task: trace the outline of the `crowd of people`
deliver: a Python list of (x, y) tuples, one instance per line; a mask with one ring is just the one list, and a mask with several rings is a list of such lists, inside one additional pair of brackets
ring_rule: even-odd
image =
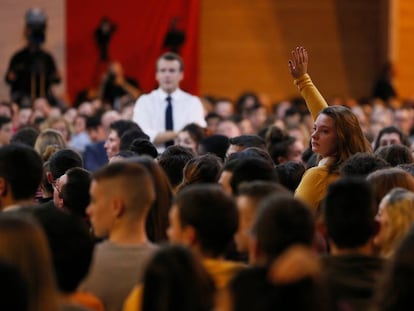
[(308, 53), (302, 46), (294, 49), (288, 63), (292, 79), (303, 98), (283, 101), (271, 107), (264, 105), (255, 93), (244, 93), (237, 100), (208, 96), (200, 98), (180, 90), (180, 83), (184, 76), (184, 63), (178, 54), (167, 52), (157, 59), (155, 77), (160, 87), (143, 95), (138, 84), (125, 77), (120, 63), (111, 63), (99, 92), (78, 97), (76, 105), (66, 107), (43, 96), (22, 100), (15, 98), (0, 102), (0, 280), (2, 291), (1, 310), (42, 311), (230, 310), (409, 310), (412, 279), (414, 275), (414, 160), (412, 152), (414, 111), (409, 102), (396, 106), (394, 97), (389, 101), (377, 98), (358, 101), (335, 98), (327, 101), (314, 85), (308, 72)]

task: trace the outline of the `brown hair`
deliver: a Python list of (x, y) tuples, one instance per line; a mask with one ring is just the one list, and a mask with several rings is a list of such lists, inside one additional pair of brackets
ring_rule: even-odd
[(40, 227), (30, 220), (18, 215), (2, 214), (0, 217), (0, 260), (13, 265), (19, 270), (24, 280), (27, 282), (29, 291), (29, 302), (31, 311), (56, 311), (58, 306), (57, 295), (57, 291), (55, 282), (52, 262), (47, 240), (43, 232)]
[(352, 111), (346, 107), (342, 106), (330, 106), (323, 109), (320, 113), (329, 116), (334, 120), (336, 133), (337, 133), (337, 144), (336, 161), (330, 165), (329, 170), (331, 172), (338, 172), (343, 162), (357, 152), (371, 152), (371, 147), (362, 130), (358, 119)]

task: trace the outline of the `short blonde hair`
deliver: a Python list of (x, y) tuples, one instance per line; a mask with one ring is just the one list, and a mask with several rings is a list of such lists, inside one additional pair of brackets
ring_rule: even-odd
[(381, 206), (387, 214), (389, 219), (388, 230), (382, 244), (380, 253), (385, 257), (390, 257), (408, 232), (414, 222), (414, 193), (402, 188), (394, 188), (385, 196), (381, 202)]

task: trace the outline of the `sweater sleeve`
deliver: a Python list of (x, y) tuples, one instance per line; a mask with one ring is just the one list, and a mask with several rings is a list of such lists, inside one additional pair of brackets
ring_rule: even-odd
[(298, 88), (302, 96), (305, 100), (308, 108), (311, 113), (313, 120), (317, 120), (316, 119), (320, 111), (329, 106), (325, 100), (313, 83), (309, 75), (305, 74), (299, 78), (294, 80), (294, 83)]

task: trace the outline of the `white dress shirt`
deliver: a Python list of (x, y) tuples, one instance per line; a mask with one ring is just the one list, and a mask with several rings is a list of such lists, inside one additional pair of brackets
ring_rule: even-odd
[[(150, 141), (153, 142), (158, 133), (165, 132), (165, 113), (167, 105), (167, 100), (168, 94), (159, 88), (150, 93), (140, 96), (137, 101), (134, 108), (133, 119), (150, 138)], [(204, 117), (204, 110), (201, 102), (199, 98), (183, 91), (179, 89), (168, 95), (172, 97), (173, 123), (173, 131), (179, 131), (185, 126), (190, 123), (195, 123), (203, 127), (207, 126)], [(159, 152), (161, 152), (165, 149), (164, 144), (156, 145)]]

